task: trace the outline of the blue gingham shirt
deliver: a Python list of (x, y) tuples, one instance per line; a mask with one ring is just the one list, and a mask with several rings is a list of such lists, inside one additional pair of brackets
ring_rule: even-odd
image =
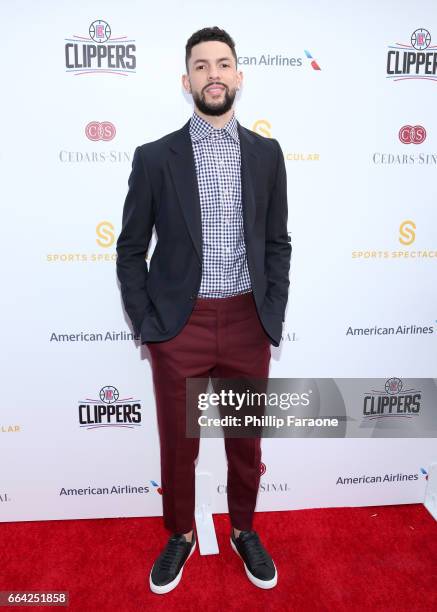
[(223, 128), (217, 129), (194, 112), (190, 122), (190, 133), (194, 155), (200, 199), (202, 230), (203, 263), (201, 284), (198, 297), (222, 298), (251, 291), (251, 286), (247, 262), (243, 225), (241, 187), (241, 160), (238, 130), (235, 114)]

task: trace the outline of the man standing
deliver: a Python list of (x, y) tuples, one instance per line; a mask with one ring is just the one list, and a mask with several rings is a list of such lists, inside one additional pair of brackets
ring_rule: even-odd
[[(181, 129), (136, 149), (123, 212), (122, 229), (117, 242), (117, 269), (124, 305), (136, 333), (150, 350), (160, 442), (164, 524), (172, 535), (150, 571), (150, 589), (156, 593), (166, 593), (175, 588), (181, 579), (184, 565), (196, 547), (196, 537), (193, 531), (195, 462), (199, 448), (199, 439), (185, 437), (186, 404), (185, 383), (187, 377), (268, 378), (271, 344), (279, 346), (288, 296), (291, 247), (287, 231), (287, 203), (285, 163), (277, 140), (264, 138), (242, 127), (235, 118), (233, 102), (244, 77), (238, 69), (234, 41), (224, 30), (214, 27), (200, 30), (191, 36), (186, 45), (186, 73), (182, 78), (183, 87), (193, 98), (195, 108), (192, 117)], [(231, 546), (242, 559), (248, 579), (259, 588), (273, 588), (277, 582), (276, 567), (252, 526), (259, 484), (261, 455), (260, 438), (224, 438), (228, 465), (227, 498), (232, 527)], [(154, 226), (157, 234), (157, 243), (148, 269), (145, 259)]]

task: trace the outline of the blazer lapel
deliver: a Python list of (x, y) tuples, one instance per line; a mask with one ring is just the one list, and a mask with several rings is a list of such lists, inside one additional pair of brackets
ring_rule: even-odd
[[(190, 120), (175, 134), (170, 146), (169, 165), (187, 227), (200, 262), (202, 262), (202, 232), (200, 199), (193, 150), (189, 130)], [(243, 220), (246, 240), (249, 236), (255, 219), (255, 204), (254, 181), (258, 171), (258, 159), (255, 152), (255, 138), (237, 122), (240, 141), (241, 165), (241, 177)]]
[(186, 224), (198, 256), (200, 262), (202, 262), (202, 234), (200, 201), (193, 149), (189, 132), (190, 119), (176, 134), (170, 146), (171, 152), (169, 163), (170, 169), (179, 199)]
[(241, 164), (242, 196), (243, 221), (246, 232), (246, 239), (249, 238), (256, 215), (255, 192), (255, 180), (258, 175), (259, 169), (258, 157), (255, 152), (255, 138), (251, 135), (250, 131), (244, 128), (237, 122), (240, 141)]

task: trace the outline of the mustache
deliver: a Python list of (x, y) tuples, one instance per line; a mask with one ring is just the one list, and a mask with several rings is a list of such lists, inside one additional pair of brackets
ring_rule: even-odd
[(216, 82), (212, 83), (208, 83), (204, 88), (202, 91), (203, 94), (209, 87), (216, 85), (222, 86), (226, 91), (228, 90), (227, 86), (224, 84), (219, 82)]

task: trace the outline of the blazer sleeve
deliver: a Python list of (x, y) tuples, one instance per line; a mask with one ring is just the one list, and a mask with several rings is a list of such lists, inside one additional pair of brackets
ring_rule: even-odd
[(148, 270), (146, 258), (154, 224), (154, 213), (152, 192), (150, 180), (146, 166), (141, 155), (140, 147), (137, 147), (134, 153), (131, 172), (128, 181), (128, 192), (124, 204), (122, 219), (122, 229), (117, 241), (117, 275), (120, 282), (121, 293), (125, 309), (130, 318), (136, 335), (140, 335), (141, 327), (146, 311), (152, 306), (146, 287), (148, 275)]
[(288, 299), (289, 283), (289, 273), (292, 247), (290, 243), (291, 239), (288, 235), (287, 227), (288, 215), (287, 188), (287, 179), (283, 153), (278, 141), (273, 139), (277, 146), (276, 175), (272, 189), (267, 216), (265, 258), (265, 266), (268, 283), (264, 305), (266, 311), (274, 312), (282, 317), (283, 322), (285, 318), (285, 311)]

